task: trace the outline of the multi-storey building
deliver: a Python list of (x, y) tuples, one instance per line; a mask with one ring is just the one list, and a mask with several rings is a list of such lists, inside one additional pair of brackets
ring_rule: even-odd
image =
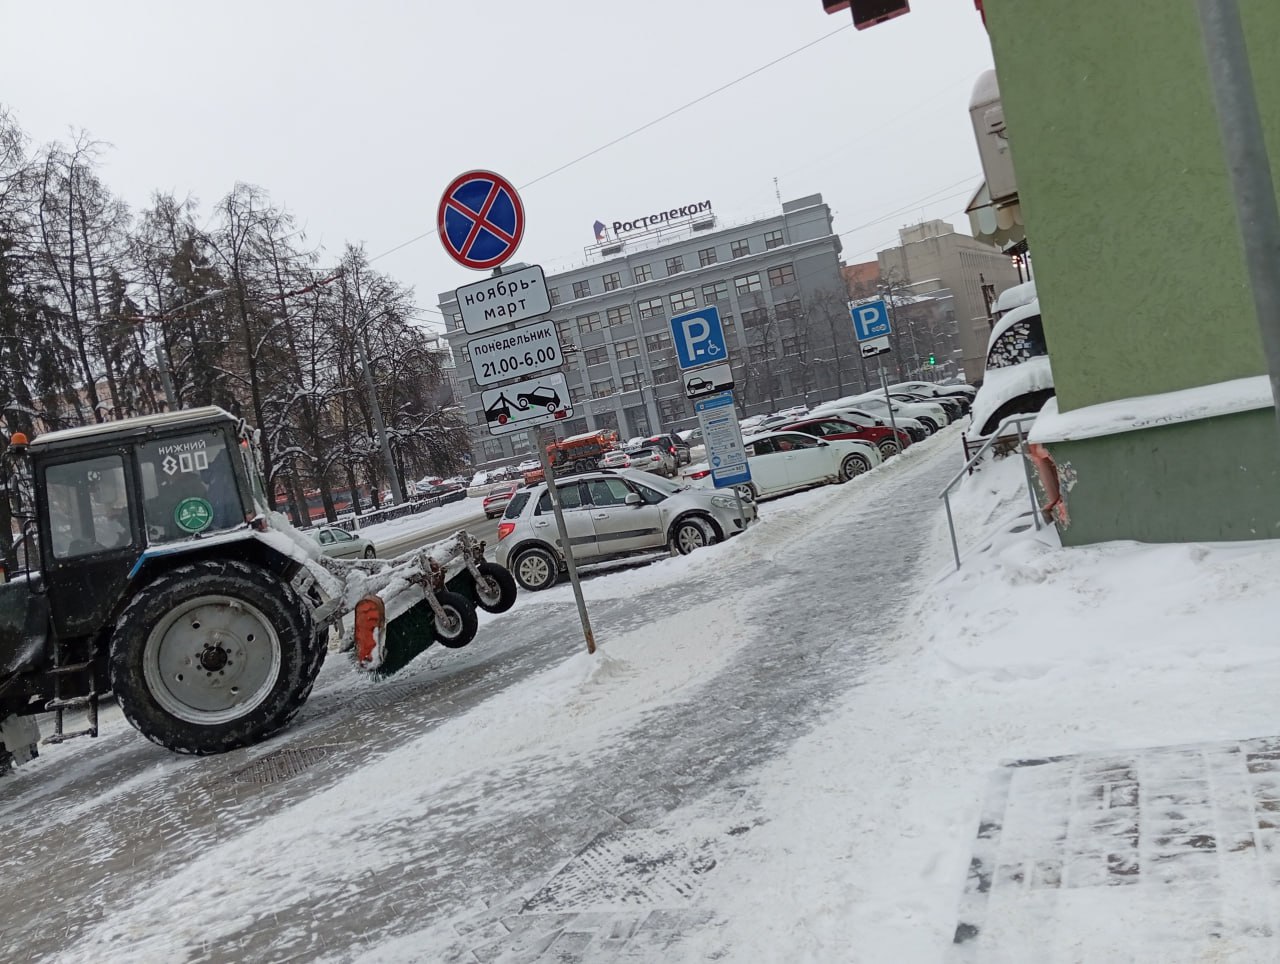
[(955, 231), (948, 222), (934, 220), (900, 229), (898, 246), (878, 252), (881, 279), (909, 285), (919, 280), (936, 279), (953, 293), (953, 306), (958, 327), (962, 364), (966, 380), (972, 382), (982, 379), (985, 366), (987, 342), (992, 322), (984, 287), (993, 297), (1021, 281), (1012, 259), (995, 246)]
[[(588, 263), (548, 277), (553, 318), (568, 354), (567, 372), (575, 418), (555, 426), (561, 436), (599, 429), (615, 429), (623, 438), (686, 428), (697, 423), (683, 392), (669, 326), (670, 317), (706, 305), (717, 305), (725, 330), (741, 411), (749, 415), (861, 387), (861, 374), (839, 262), (840, 240), (833, 232), (831, 211), (818, 194), (783, 203), (780, 213), (726, 228), (707, 212), (638, 233), (626, 232), (585, 249)], [(467, 347), (472, 336), (463, 331), (454, 292), (441, 293), (439, 303), (456, 360), (459, 398), (473, 432), (478, 462), (502, 460), (529, 451), (526, 433), (489, 437)]]

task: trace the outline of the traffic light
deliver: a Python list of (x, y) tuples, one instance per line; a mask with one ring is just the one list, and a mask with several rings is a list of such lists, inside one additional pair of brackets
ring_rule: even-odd
[(824, 11), (829, 14), (851, 9), (854, 24), (857, 29), (861, 30), (909, 12), (909, 0), (823, 0)]
[(936, 365), (935, 356), (932, 352), (928, 357), (928, 364), (931, 366)]

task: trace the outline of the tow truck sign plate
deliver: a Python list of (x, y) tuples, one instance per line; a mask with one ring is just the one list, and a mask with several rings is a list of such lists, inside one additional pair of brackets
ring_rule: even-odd
[(465, 332), (474, 334), (494, 329), (549, 313), (551, 306), (543, 269), (538, 265), (531, 265), (458, 288), (455, 293)]
[(508, 331), (475, 339), (467, 344), (474, 377), (478, 385), (489, 385), (509, 380), (526, 378), (537, 373), (562, 367), (564, 360), (555, 325), (552, 320), (543, 320)]
[(573, 410), (566, 378), (563, 372), (553, 372), (487, 390), (481, 393), (482, 409), (491, 435), (500, 435), (571, 417)]

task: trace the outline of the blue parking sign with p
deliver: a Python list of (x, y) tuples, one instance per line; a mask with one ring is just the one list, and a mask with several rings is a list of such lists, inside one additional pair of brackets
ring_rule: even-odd
[(677, 353), (679, 367), (683, 370), (727, 359), (727, 349), (723, 330), (717, 308), (713, 305), (698, 310), (675, 316), (670, 319), (673, 340)]
[(891, 334), (890, 320), (886, 304), (882, 299), (872, 302), (850, 306), (856, 338), (859, 342)]

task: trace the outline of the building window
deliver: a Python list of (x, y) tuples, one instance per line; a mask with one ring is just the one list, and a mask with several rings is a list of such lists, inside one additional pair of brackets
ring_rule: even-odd
[(677, 397), (659, 400), (659, 411), (663, 422), (668, 424), (683, 419), (686, 411), (684, 398)]
[(503, 457), (504, 453), (501, 440), (495, 439), (486, 439), (483, 444), (483, 449), (486, 459), (495, 459)]
[(575, 299), (580, 299), (589, 296), (591, 292), (589, 279), (584, 281), (573, 282), (573, 291)]
[(593, 312), (577, 317), (577, 321), (580, 329), (583, 333), (601, 330), (603, 327), (600, 312)]
[(451, 323), (449, 327), (456, 330), (463, 326), (463, 322), (461, 314), (456, 313), (451, 315)]
[(697, 306), (697, 302), (694, 288), (691, 288), (686, 290), (672, 294), (670, 297), (672, 312), (675, 313), (691, 310)]
[(770, 285), (774, 287), (791, 284), (795, 283), (795, 278), (794, 269), (792, 264), (787, 264), (775, 267), (769, 269), (768, 274)]
[(709, 284), (702, 285), (702, 293), (704, 304), (712, 304), (719, 301), (727, 301), (729, 296), (728, 289), (728, 282), (724, 281), (721, 281)]
[(771, 346), (767, 343), (762, 343), (748, 346), (748, 356), (750, 361), (758, 363), (766, 361), (772, 357)]
[(599, 347), (588, 349), (584, 352), (584, 360), (588, 366), (603, 364), (608, 362), (608, 353), (606, 347)]
[(603, 280), (603, 290), (607, 292), (616, 290), (621, 287), (620, 272), (612, 272), (604, 275)]
[(742, 323), (745, 328), (752, 328), (764, 326), (769, 322), (769, 314), (767, 309), (761, 308), (755, 309), (742, 310)]
[(748, 275), (740, 276), (734, 279), (735, 288), (739, 298), (750, 293), (754, 293), (762, 291), (761, 277), (758, 273)]
[(669, 332), (665, 331), (659, 333), (647, 335), (645, 337), (646, 352), (655, 353), (669, 350), (672, 346), (672, 340)]
[(638, 308), (639, 318), (642, 320), (650, 317), (663, 315), (664, 311), (664, 306), (663, 299), (659, 297), (638, 302)]
[(593, 398), (603, 398), (608, 397), (614, 394), (614, 389), (612, 379), (604, 379), (597, 381), (592, 381), (590, 386), (591, 392)]
[(627, 392), (639, 390), (641, 383), (640, 373), (636, 372), (624, 373), (621, 377), (621, 383), (622, 391)]
[(723, 331), (727, 334), (735, 332), (736, 328), (735, 317), (731, 314), (721, 314), (721, 323)]
[(791, 300), (779, 302), (775, 304), (775, 317), (781, 321), (791, 321), (801, 318), (801, 303), (799, 299), (791, 299)]
[(632, 320), (631, 308), (628, 304), (607, 309), (606, 314), (608, 326), (612, 326), (628, 323)]
[(698, 253), (699, 261), (699, 266), (704, 267), (717, 263), (717, 256), (715, 247), (700, 249)]
[(682, 256), (674, 256), (666, 259), (665, 263), (667, 276), (671, 276), (683, 272), (684, 268)]
[(670, 365), (666, 366), (653, 368), (653, 376), (655, 384), (664, 384), (674, 382), (677, 377), (677, 370), (675, 366)]
[(731, 254), (732, 258), (737, 258), (746, 256), (750, 254), (749, 238), (731, 242)]
[(769, 231), (764, 235), (765, 247), (768, 250), (781, 246), (784, 242), (783, 232), (779, 230)]
[(641, 265), (634, 267), (633, 272), (636, 285), (652, 280), (652, 270), (650, 265)]
[(461, 351), (461, 359), (465, 362), (470, 361), (470, 351), (469, 346), (462, 346)]
[(554, 287), (548, 288), (549, 301), (552, 306), (558, 305), (560, 302), (560, 296), (558, 288)]
[(575, 323), (570, 319), (560, 320), (555, 322), (557, 333), (562, 345), (566, 345), (575, 343), (577, 331)]
[(797, 334), (792, 336), (784, 336), (782, 339), (782, 351), (784, 355), (796, 355), (800, 353), (801, 347), (801, 339)]
[(615, 356), (619, 359), (626, 359), (636, 357), (639, 353), (637, 339), (626, 339), (615, 343)]

